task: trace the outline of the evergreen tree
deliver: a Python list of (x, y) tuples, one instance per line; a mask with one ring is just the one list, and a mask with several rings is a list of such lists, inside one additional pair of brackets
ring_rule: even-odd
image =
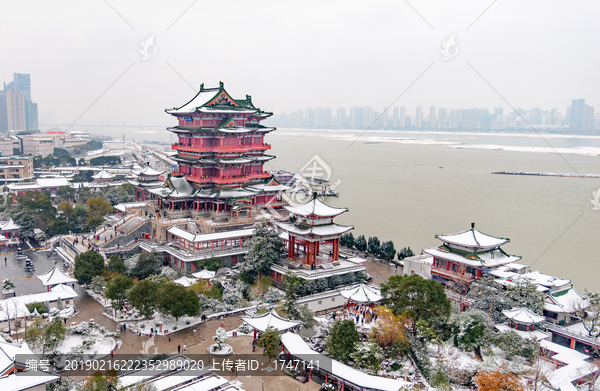
[(272, 361), (281, 350), (281, 340), (279, 331), (272, 326), (269, 326), (261, 335), (261, 336), (257, 343), (258, 346), (265, 348), (265, 353)]
[(121, 275), (114, 278), (108, 282), (106, 287), (104, 291), (106, 297), (112, 300), (112, 308), (119, 310), (123, 308), (125, 299), (127, 298), (127, 292), (133, 285), (133, 280), (129, 277)]
[(393, 242), (391, 241), (387, 241), (382, 243), (380, 250), (380, 255), (384, 260), (388, 260), (389, 261), (393, 260), (396, 255), (396, 253)]
[(435, 322), (450, 315), (451, 304), (446, 296), (443, 285), (432, 280), (426, 280), (417, 275), (407, 276), (394, 275), (381, 285), (381, 292), (384, 297), (384, 301), (389, 308), (391, 308), (396, 315), (405, 314), (411, 319), (413, 335), (417, 332), (416, 324), (418, 320), (422, 319), (430, 323)]
[(363, 252), (367, 250), (367, 242), (364, 236), (365, 235), (361, 235), (357, 237), (354, 243), (355, 248), (359, 251)]
[(162, 266), (162, 260), (157, 256), (155, 252), (147, 253), (149, 252), (142, 251), (139, 255), (139, 257), (136, 264), (131, 271), (130, 274), (133, 277), (137, 277), (140, 279), (144, 279), (153, 274), (160, 274)]
[(188, 291), (182, 286), (171, 282), (164, 284), (158, 293), (157, 300), (157, 307), (162, 313), (167, 315), (172, 316), (176, 319), (176, 325), (179, 318), (183, 316), (197, 316), (200, 310), (199, 297), (192, 291)]
[(79, 284), (85, 285), (90, 284), (93, 277), (101, 275), (105, 268), (104, 260), (100, 254), (94, 251), (87, 251), (87, 252), (79, 254), (75, 257), (74, 276), (77, 280)]
[(135, 282), (132, 288), (127, 293), (127, 297), (132, 306), (138, 310), (141, 315), (148, 319), (153, 317), (156, 307), (157, 295), (160, 288), (160, 285), (150, 279), (145, 279), (140, 281)]
[(262, 222), (256, 225), (254, 236), (248, 241), (244, 243), (249, 249), (240, 268), (240, 276), (246, 281), (250, 283), (257, 279), (259, 275), (268, 275), (271, 266), (284, 252), (284, 241), (280, 238), (277, 229), (270, 229), (266, 222)]
[(110, 256), (106, 269), (110, 272), (116, 272), (122, 274), (126, 272), (124, 263), (118, 255), (114, 254)]
[(380, 254), (380, 250), (381, 246), (380, 241), (377, 237), (369, 237), (368, 242), (368, 247), (367, 251), (371, 254), (377, 256)]
[(356, 344), (359, 340), (359, 334), (352, 320), (337, 320), (330, 329), (330, 333), (327, 339), (326, 348), (327, 353), (337, 360), (344, 362), (346, 362), (350, 360), (352, 353), (354, 353)]

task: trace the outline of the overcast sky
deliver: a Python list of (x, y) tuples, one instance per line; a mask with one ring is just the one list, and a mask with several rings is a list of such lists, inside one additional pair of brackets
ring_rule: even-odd
[[(123, 121), (170, 123), (163, 109), (184, 104), (193, 96), (200, 83), (214, 87), (222, 79), (228, 91), (238, 98), (250, 93), (255, 104), (275, 114), (320, 106), (333, 107), (369, 106), (380, 111), (407, 90), (395, 104), (408, 106), (410, 115), (417, 105), (442, 107), (453, 108), (487, 107), (558, 108), (563, 115), (572, 98), (581, 98), (600, 111), (599, 76), (600, 1), (531, 1), (509, 0), (407, 1), (209, 1), (205, 0), (161, 1), (88, 0), (84, 1), (3, 1), (0, 6), (0, 81), (11, 82), (13, 72), (32, 74), (32, 99), (39, 105), (40, 122), (72, 123), (101, 123)], [(442, 43), (456, 33), (456, 45), (448, 51), (456, 56), (443, 61)], [(142, 42), (154, 35), (155, 46), (148, 48), (149, 59), (142, 60)]]

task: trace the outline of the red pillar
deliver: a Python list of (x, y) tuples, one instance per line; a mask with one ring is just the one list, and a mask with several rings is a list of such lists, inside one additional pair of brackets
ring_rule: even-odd
[(575, 339), (573, 338), (572, 337), (570, 345), (570, 349), (574, 349), (575, 347)]

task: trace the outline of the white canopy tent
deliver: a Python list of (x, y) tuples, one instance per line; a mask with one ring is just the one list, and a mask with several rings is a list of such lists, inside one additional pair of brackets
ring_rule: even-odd
[(242, 320), (247, 323), (255, 329), (263, 332), (269, 327), (273, 327), (277, 330), (281, 332), (288, 330), (302, 323), (299, 321), (286, 319), (278, 315), (275, 310), (272, 310), (267, 313), (260, 315), (252, 317), (241, 317)]
[(59, 268), (55, 262), (55, 265), (47, 272), (43, 274), (36, 276), (43, 284), (45, 286), (52, 286), (60, 284), (74, 283), (78, 281), (74, 278), (70, 277)]
[(368, 286), (363, 283), (344, 289), (340, 293), (343, 297), (355, 303), (362, 304), (367, 304), (377, 302), (383, 298), (378, 288)]
[(193, 278), (189, 278), (189, 277), (184, 276), (180, 278), (173, 281), (175, 283), (187, 288), (193, 285), (197, 282), (197, 279)]
[(195, 278), (207, 280), (215, 277), (216, 272), (207, 270), (208, 269), (204, 269), (200, 271), (192, 274)]

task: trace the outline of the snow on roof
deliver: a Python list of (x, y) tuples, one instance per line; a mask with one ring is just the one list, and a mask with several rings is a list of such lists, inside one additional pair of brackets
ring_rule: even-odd
[(480, 253), (476, 253), (476, 257), (475, 255), (464, 256), (455, 252), (449, 251), (442, 247), (437, 248), (431, 248), (422, 250), (426, 253), (435, 257), (444, 259), (464, 264), (468, 266), (482, 267), (487, 267), (491, 268), (515, 262), (521, 257), (504, 254), (502, 251), (498, 250), (493, 251), (494, 255), (493, 257), (489, 254), (493, 252)]
[(538, 271), (529, 272), (521, 275), (516, 275), (508, 280), (515, 282), (521, 281), (528, 280), (535, 284), (541, 285), (552, 288), (553, 287), (561, 287), (566, 285), (570, 283), (570, 280), (566, 280), (560, 279), (554, 276), (546, 275)]
[(527, 268), (529, 268), (529, 266), (521, 264), (515, 262), (513, 263), (505, 265), (510, 269), (517, 270), (521, 270)]
[(519, 324), (528, 325), (540, 323), (544, 321), (545, 317), (534, 313), (526, 308), (514, 308), (514, 309), (502, 311), (505, 316), (510, 319)]
[(253, 236), (254, 232), (253, 228), (238, 230), (212, 233), (198, 234), (194, 234), (188, 231), (175, 226), (168, 229), (167, 232), (191, 242), (203, 242), (217, 240), (228, 239), (242, 237)]
[(268, 327), (274, 327), (277, 331), (283, 331), (288, 330), (302, 323), (299, 321), (286, 319), (278, 315), (275, 310), (272, 310), (267, 313), (260, 315), (252, 317), (242, 317), (241, 319), (257, 330), (264, 332)]
[(121, 203), (114, 206), (114, 210), (115, 209), (122, 212), (126, 212), (127, 207), (128, 208), (138, 208), (147, 206), (147, 202), (131, 202), (127, 203)]
[(191, 113), (196, 112), (197, 108), (203, 105), (213, 98), (219, 91), (219, 88), (211, 88), (209, 89), (200, 90), (194, 98), (179, 108), (167, 109), (166, 112), (170, 114), (176, 114)]
[(210, 271), (206, 269), (204, 269), (200, 271), (192, 274), (195, 278), (200, 279), (206, 279), (204, 280), (210, 279), (215, 277), (216, 273), (215, 271)]
[(109, 173), (104, 169), (103, 169), (97, 174), (92, 176), (92, 178), (97, 179), (111, 179), (115, 177), (115, 176)]
[(157, 171), (148, 165), (141, 170), (142, 171), (137, 172), (137, 175), (156, 176), (163, 174), (166, 171)]
[(25, 368), (27, 364), (19, 360), (32, 357), (33, 353), (26, 343), (19, 344), (6, 342), (0, 338), (0, 386), (3, 390), (10, 391), (17, 391), (30, 389), (33, 387), (53, 381), (59, 378), (59, 376), (48, 374), (40, 371), (36, 375), (26, 376), (17, 376), (13, 373), (7, 376), (6, 375), (11, 372), (15, 366)]
[(211, 376), (199, 379), (197, 382), (193, 382), (180, 388), (177, 388), (177, 391), (208, 391), (212, 390), (223, 389), (221, 387), (230, 383), (224, 378), (220, 376)]
[[(339, 379), (344, 379), (347, 383), (351, 383), (359, 387), (371, 390), (390, 391), (396, 391), (404, 386), (411, 385), (411, 383), (398, 379), (392, 379), (374, 376), (353, 368), (316, 352), (310, 348), (300, 336), (290, 332), (286, 332), (281, 338), (283, 344), (288, 351), (294, 356), (300, 359), (304, 359), (309, 362), (314, 362), (319, 361), (321, 370), (326, 370)], [(329, 363), (331, 363), (331, 367), (329, 368)]]
[(571, 383), (597, 371), (597, 366), (584, 360), (590, 359), (588, 355), (579, 352), (573, 349), (568, 348), (543, 339), (540, 343), (541, 347), (556, 354), (551, 357), (554, 360), (560, 361), (566, 365), (547, 374), (546, 376), (551, 385), (557, 389), (564, 390), (577, 390)]
[(588, 308), (591, 304), (588, 298), (585, 298), (578, 293), (574, 288), (571, 288), (566, 291), (555, 292), (547, 294), (544, 299), (544, 306), (547, 311), (558, 313), (571, 313), (581, 309)]
[(36, 179), (36, 182), (39, 186), (44, 187), (54, 187), (67, 186), (69, 185), (68, 181), (66, 177), (55, 177), (53, 178), (40, 178)]
[(41, 280), (44, 286), (61, 284), (66, 283), (73, 283), (78, 281), (71, 277), (66, 274), (58, 267), (56, 263), (48, 272), (41, 275), (35, 276)]
[(189, 277), (184, 276), (180, 278), (173, 281), (175, 283), (187, 288), (193, 285), (197, 282), (197, 279), (193, 278), (189, 278)]
[(516, 329), (508, 324), (498, 324), (494, 327), (501, 332), (515, 332), (519, 335), (524, 339), (535, 339), (539, 341), (549, 338), (551, 335), (540, 330), (535, 330), (525, 331)]
[(53, 302), (60, 298), (64, 300), (68, 299), (72, 299), (78, 297), (78, 294), (69, 286), (61, 284), (51, 287), (49, 292), (44, 292), (32, 294), (17, 296), (12, 298), (24, 304), (29, 304), (37, 302)]
[(306, 216), (315, 215), (321, 217), (333, 217), (339, 215), (348, 211), (348, 208), (337, 208), (329, 206), (325, 204), (317, 198), (313, 198), (313, 199), (302, 205), (298, 206), (283, 206), (286, 210), (295, 215), (302, 216)]
[(340, 293), (343, 297), (355, 303), (364, 304), (369, 303), (373, 303), (382, 300), (382, 296), (379, 289), (372, 286), (370, 287), (362, 283), (355, 286), (344, 289)]
[(473, 227), (469, 229), (458, 233), (446, 235), (436, 235), (436, 237), (444, 242), (466, 247), (479, 248), (492, 248), (497, 247), (509, 242), (509, 239), (495, 237), (482, 233)]
[(511, 272), (495, 269), (488, 272), (488, 274), (489, 274), (496, 277), (506, 279), (512, 277), (516, 274), (515, 272)]
[(280, 228), (288, 232), (293, 234), (306, 236), (311, 235), (322, 237), (325, 236), (333, 236), (342, 234), (353, 229), (353, 226), (345, 226), (334, 224), (325, 225), (317, 226), (311, 226), (308, 228), (301, 228), (291, 223), (276, 223)]
[(0, 231), (15, 230), (20, 228), (21, 227), (13, 222), (12, 218), (9, 218), (9, 220), (5, 222), (0, 223)]
[(30, 313), (25, 304), (25, 302), (18, 300), (14, 297), (2, 300), (0, 300), (0, 322), (3, 322), (10, 318), (13, 319), (30, 315)]

